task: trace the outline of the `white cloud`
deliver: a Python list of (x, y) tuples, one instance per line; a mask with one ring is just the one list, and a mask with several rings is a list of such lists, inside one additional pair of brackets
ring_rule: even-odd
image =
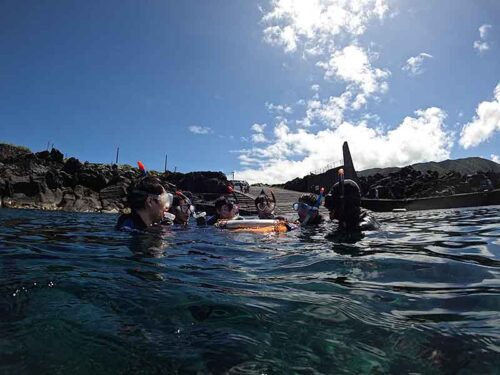
[(463, 128), (461, 132), (461, 136), (459, 142), (465, 149), (476, 146), (493, 136), (495, 132), (500, 131), (500, 82), (494, 90), (494, 99), (491, 101), (484, 101), (479, 104), (476, 110), (476, 115), (471, 122), (467, 123)]
[(492, 26), (488, 24), (484, 24), (479, 27), (480, 37), (481, 39), (485, 39), (487, 36)]
[(446, 114), (443, 110), (434, 107), (414, 112), (416, 117), (406, 117), (398, 127), (386, 132), (368, 127), (366, 121), (355, 124), (344, 122), (334, 129), (325, 129), (315, 133), (310, 133), (305, 129), (291, 130), (285, 122), (278, 123), (274, 129), (274, 140), (266, 147), (241, 150), (239, 158), (245, 169), (238, 171), (238, 175), (251, 182), (279, 183), (303, 176), (314, 170), (341, 159), (343, 142), (348, 141), (357, 170), (375, 167), (401, 166), (413, 163), (433, 160), (437, 161), (449, 158), (451, 148), (453, 143), (451, 133), (445, 129), (444, 122)]
[(263, 133), (254, 133), (256, 134), (252, 134), (252, 141), (255, 143), (263, 143), (267, 142), (267, 139)]
[(473, 47), (478, 50), (479, 53), (482, 53), (490, 49), (490, 48), (489, 44), (485, 41), (482, 41), (478, 40), (473, 42)]
[(263, 133), (267, 125), (266, 124), (261, 124), (256, 123), (251, 126), (252, 131), (253, 131), (257, 133)]
[(267, 142), (267, 139), (264, 134), (264, 131), (267, 125), (265, 124), (260, 124), (256, 123), (252, 125), (251, 129), (254, 133), (251, 138), (254, 143), (263, 143)]
[(480, 54), (490, 49), (490, 45), (486, 40), (488, 36), (489, 32), (489, 31), (492, 27), (492, 26), (488, 24), (484, 24), (479, 27), (479, 29), (480, 39), (475, 41), (474, 40), (473, 46)]
[(317, 97), (307, 101), (307, 107), (305, 117), (301, 120), (297, 121), (298, 126), (307, 127), (320, 124), (329, 127), (337, 127), (344, 120), (344, 112), (349, 105), (352, 97), (351, 92), (346, 92), (336, 98), (332, 96), (325, 100), (321, 100)]
[[(262, 20), (265, 26), (264, 33), (264, 40), (271, 45), (282, 47), (286, 54), (301, 50), (305, 58), (313, 58), (317, 66), (325, 69), (325, 79), (336, 78), (347, 84), (347, 91), (357, 95), (352, 104), (354, 109), (358, 109), (365, 105), (369, 97), (387, 90), (386, 78), (390, 75), (389, 71), (372, 67), (368, 54), (358, 44), (358, 39), (366, 30), (369, 23), (374, 20), (385, 18), (389, 9), (386, 0), (272, 0), (271, 5), (271, 10), (263, 15)], [(317, 91), (315, 85), (311, 89)]]
[[(241, 177), (253, 182), (277, 183), (304, 176), (310, 172), (341, 159), (343, 141), (348, 140), (357, 170), (373, 167), (398, 166), (419, 162), (449, 158), (454, 136), (445, 126), (446, 113), (441, 109), (433, 107), (417, 111), (413, 117), (407, 117), (394, 129), (386, 130), (376, 115), (359, 115), (362, 121), (355, 123), (346, 119), (347, 112), (357, 111), (365, 107), (370, 99), (375, 99), (388, 90), (389, 71), (374, 65), (378, 57), (372, 50), (361, 45), (362, 36), (373, 21), (385, 19), (389, 14), (388, 0), (271, 0), (270, 10), (263, 10), (264, 41), (283, 50), (287, 54), (297, 53), (323, 70), (325, 80), (333, 80), (342, 85), (344, 90), (339, 95), (320, 98), (318, 84), (311, 85), (312, 97), (299, 100), (297, 104), (304, 105), (304, 115), (293, 121), (283, 116), (292, 113), (281, 111), (273, 130), (264, 133), (264, 128), (252, 127), (254, 146), (237, 151), (243, 170), (237, 172)], [(422, 53), (407, 62), (413, 64), (414, 68), (408, 68), (410, 73), (421, 73), (423, 61), (433, 57), (428, 54)], [(375, 128), (369, 126), (368, 122), (377, 124)], [(269, 110), (274, 111), (273, 107), (266, 103)]]
[(304, 45), (305, 51), (312, 55), (317, 55), (328, 49), (342, 33), (346, 33), (358, 36), (363, 34), (369, 21), (375, 18), (383, 19), (389, 9), (385, 0), (354, 0), (350, 1), (340, 0), (273, 0), (271, 3), (272, 9), (262, 17), (263, 22), (268, 25), (264, 30), (264, 39), (268, 43), (282, 47), (288, 53), (296, 51), (299, 44)]
[(388, 86), (386, 80), (389, 76), (391, 72), (372, 67), (368, 55), (361, 47), (354, 45), (349, 45), (341, 50), (334, 52), (331, 56), (328, 62), (319, 62), (318, 65), (325, 69), (325, 77), (329, 78), (334, 76), (341, 79), (351, 85), (350, 89), (358, 88), (359, 92), (353, 104), (353, 108), (358, 109), (365, 104), (368, 96), (377, 93), (382, 93), (386, 91)]
[(498, 155), (492, 154), (490, 156), (492, 161), (493, 161), (500, 164), (500, 157)]
[(266, 102), (265, 105), (269, 112), (272, 113), (279, 115), (287, 114), (291, 114), (293, 111), (294, 110), (290, 107), (285, 105), (278, 105), (268, 102)]
[(407, 60), (405, 65), (403, 66), (402, 70), (408, 72), (410, 75), (415, 76), (421, 74), (425, 71), (423, 67), (424, 62), (426, 59), (430, 59), (434, 57), (433, 56), (429, 54), (425, 53), (421, 53), (416, 56), (411, 57)]
[(189, 126), (188, 129), (191, 133), (199, 135), (204, 135), (208, 134), (213, 133), (212, 129), (210, 127), (196, 126)]

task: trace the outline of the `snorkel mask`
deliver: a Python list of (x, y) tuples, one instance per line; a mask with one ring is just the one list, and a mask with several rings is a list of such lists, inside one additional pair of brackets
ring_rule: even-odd
[(276, 203), (276, 199), (272, 190), (270, 191), (271, 193), (272, 198), (271, 198), (267, 195), (263, 189), (262, 189), (259, 195), (255, 200), (255, 205), (258, 211), (259, 215), (259, 217), (262, 216), (268, 216), (273, 215), (275, 209)]
[(169, 208), (172, 206), (173, 199), (173, 195), (170, 193), (165, 192), (160, 195), (149, 194), (149, 196), (153, 197), (153, 198), (158, 200), (164, 207), (168, 209)]
[(232, 217), (234, 217), (238, 215), (239, 211), (239, 206), (237, 203), (228, 200), (225, 204), (220, 207), (220, 212), (223, 213), (227, 214), (227, 216)]
[(195, 208), (190, 199), (184, 194), (180, 191), (177, 191), (176, 194), (179, 198), (185, 202), (184, 204), (175, 207), (175, 209), (185, 214), (189, 214), (187, 215), (190, 216), (195, 213)]
[(298, 202), (294, 203), (292, 207), (299, 213), (299, 221), (304, 212), (307, 212), (306, 216), (305, 216), (300, 224), (304, 226), (308, 224), (310, 220), (314, 220), (319, 213), (319, 208), (321, 204), (324, 194), (324, 188), (320, 188), (320, 193), (317, 198), (313, 205), (306, 204), (305, 202)]

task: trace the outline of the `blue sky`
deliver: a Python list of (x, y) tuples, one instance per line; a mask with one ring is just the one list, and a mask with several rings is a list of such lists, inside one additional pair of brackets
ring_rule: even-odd
[(49, 141), (67, 155), (94, 162), (112, 162), (118, 145), (121, 163), (134, 164), (141, 159), (148, 168), (162, 170), (166, 152), (169, 158), (169, 169), (236, 171), (236, 178), (267, 182), (282, 182), (339, 161), (343, 139), (349, 141), (357, 169), (409, 164), (424, 161), (477, 156), (498, 160), (500, 149), (500, 5), (499, 1), (402, 1), (380, 0), (336, 1), (135, 1), (25, 1), (1, 1), (0, 6), (0, 140), (29, 146), (34, 151), (44, 150)]

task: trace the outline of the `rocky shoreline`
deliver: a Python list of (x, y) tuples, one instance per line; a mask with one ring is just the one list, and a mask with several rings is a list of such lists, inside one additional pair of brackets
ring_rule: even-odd
[[(0, 144), (0, 207), (71, 211), (76, 212), (99, 212), (118, 213), (125, 209), (127, 191), (135, 179), (141, 176), (141, 171), (128, 165), (84, 163), (73, 157), (67, 158), (57, 149), (33, 153), (25, 147), (5, 144)], [(228, 180), (222, 172), (217, 172), (163, 173), (152, 171), (148, 172), (159, 178), (170, 192), (178, 189), (192, 192), (195, 202), (203, 206), (209, 206), (208, 202), (227, 192)]]
[[(492, 171), (483, 171), (479, 170), (471, 174), (464, 174), (454, 171), (447, 171), (443, 173), (434, 170), (420, 171), (411, 166), (408, 166), (387, 174), (375, 173), (371, 175), (359, 177), (358, 182), (362, 191), (363, 197), (374, 199), (399, 199), (422, 198), (441, 196), (450, 196), (456, 194), (471, 193), (500, 188), (500, 173)], [(321, 186), (328, 190), (338, 180), (338, 170), (341, 166), (316, 175), (312, 174), (301, 178), (297, 178), (284, 184), (284, 189), (299, 191), (317, 191)]]

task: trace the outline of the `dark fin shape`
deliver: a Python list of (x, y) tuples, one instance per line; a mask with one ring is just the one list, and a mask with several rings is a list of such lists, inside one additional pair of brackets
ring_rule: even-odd
[(360, 186), (360, 182), (355, 169), (353, 163), (349, 148), (347, 141), (343, 144), (344, 174), (344, 178), (346, 179), (350, 179), (354, 181)]

